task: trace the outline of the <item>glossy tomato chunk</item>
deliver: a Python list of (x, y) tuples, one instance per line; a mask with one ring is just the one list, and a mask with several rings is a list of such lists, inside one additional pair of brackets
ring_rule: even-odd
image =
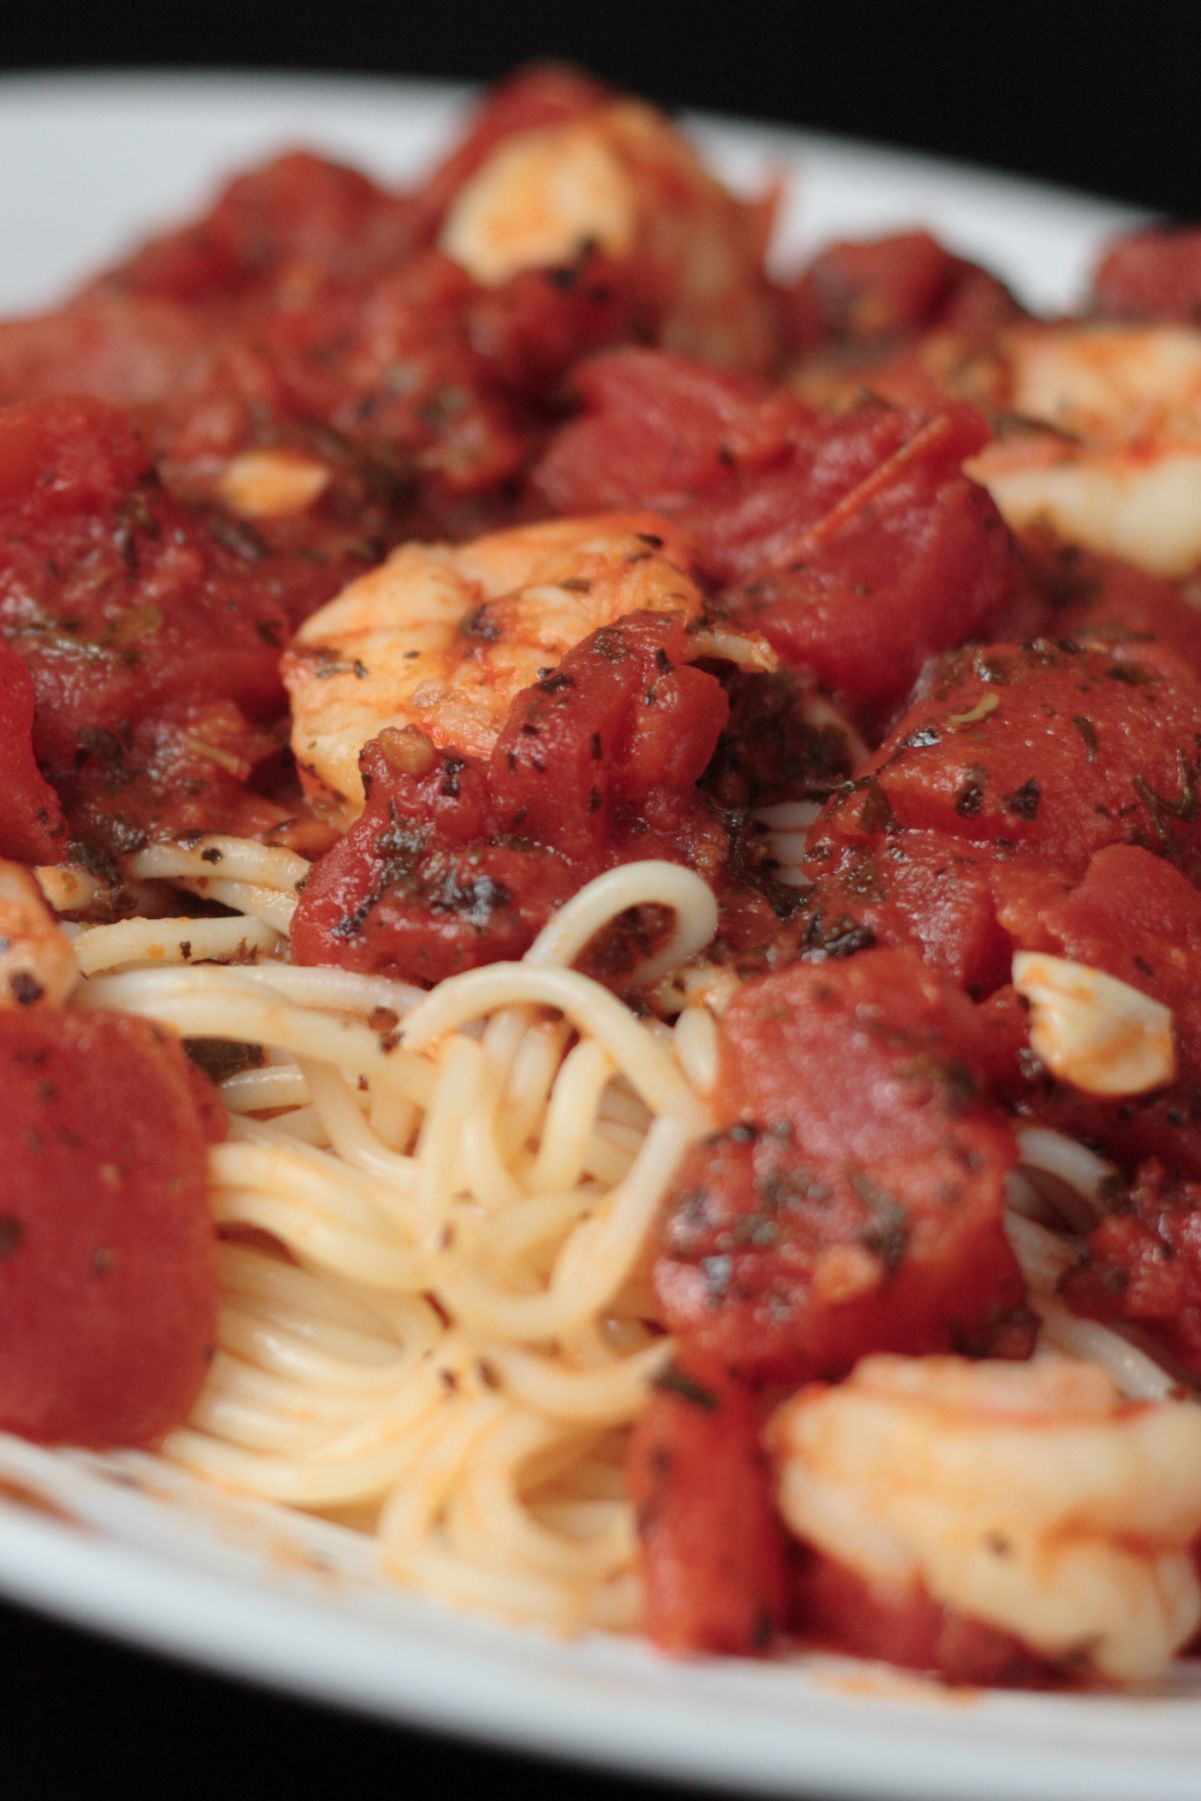
[(0, 626), (30, 666), (38, 701), (34, 748), (47, 764), (69, 766), (92, 749), (96, 734), (147, 716), (166, 701), (206, 694), (234, 700), (251, 713), (273, 712), (282, 699), (277, 664), (285, 623), (274, 601), (161, 490), (150, 471), (145, 451), (123, 416), (97, 402), (64, 397), (14, 406), (0, 412)]
[(1154, 226), (1135, 231), (1113, 245), (1100, 263), (1095, 279), (1095, 295), (1099, 309), (1106, 314), (1123, 319), (1150, 319), (1195, 324), (1201, 312), (1201, 227)]
[(914, 830), (881, 835), (877, 840), (840, 844), (819, 840), (806, 862), (813, 883), (796, 918), (785, 931), (797, 955), (814, 962), (841, 958), (876, 944), (891, 947), (910, 945), (919, 951), (930, 968), (975, 994), (986, 995), (1009, 978), (1011, 943), (997, 919), (992, 884), (994, 860), (991, 850), (936, 831)]
[(635, 1425), (628, 1455), (627, 1482), (637, 1517), (645, 1592), (644, 1629), (666, 1651), (751, 1655), (768, 1650), (781, 1624), (786, 1601), (784, 1533), (774, 1504), (769, 1466), (760, 1442), (760, 1411), (751, 1392), (716, 1365), (700, 1361), (668, 1366)]
[(1194, 792), (1201, 725), (1201, 688), (1171, 655), (1144, 647), (1127, 655), (1042, 640), (962, 651), (937, 670), (920, 697), (861, 771), (852, 790), (831, 805), (821, 830), (835, 840), (874, 841), (900, 830), (927, 830), (1044, 859), (1081, 874), (1091, 854), (1115, 842), (1141, 845), (1190, 869), (1196, 866), (1201, 829)]
[(18, 654), (0, 639), (0, 856), (32, 863), (56, 863), (66, 855), (66, 828), (58, 795), (41, 774), (34, 759), (32, 739), (34, 719), (34, 690), (28, 671)]
[(213, 1225), (207, 1202), (206, 1158), (217, 1115), (198, 1098), (197, 1079), (178, 1044), (161, 1029), (137, 1018), (36, 1009), (0, 1011), (0, 1139), (5, 1147), (5, 1174), (0, 1202), (0, 1427), (42, 1442), (99, 1445), (148, 1445), (185, 1418), (204, 1378), (212, 1347), (216, 1310)]
[[(440, 753), (417, 730), (383, 732), (362, 754), (367, 801), (364, 813), (315, 869), (305, 888), (293, 922), (293, 952), (302, 962), (327, 962), (433, 982), (455, 971), (522, 954), (553, 910), (589, 879), (614, 865), (653, 857), (690, 864), (716, 885), (731, 936), (762, 942), (776, 929), (776, 913), (739, 855), (732, 824), (696, 787), (726, 720), (729, 705), (716, 678), (685, 663), (687, 641), (680, 616), (638, 613), (594, 633), (567, 654), (557, 669), (517, 695), (488, 762)], [(593, 972), (619, 987), (626, 971), (648, 954), (647, 928), (635, 922), (596, 947)]]
[(918, 1353), (950, 1348), (1025, 1355), (1032, 1340), (1020, 1276), (1000, 1223), (1004, 1180), (1016, 1157), (1010, 1130), (998, 1111), (981, 1099), (986, 1048), (974, 1007), (956, 988), (927, 972), (913, 952), (876, 950), (834, 963), (799, 965), (746, 984), (719, 1021), (720, 1073), (713, 1104), (727, 1127), (688, 1155), (676, 1176), (660, 1230), (653, 1280), (668, 1323), (681, 1339), (752, 1377), (789, 1381), (843, 1373), (860, 1355), (879, 1348)]
[(993, 872), (999, 921), (1016, 946), (1045, 951), (1099, 969), (1158, 1000), (1170, 1009), (1177, 1068), (1174, 1082), (1147, 1094), (1101, 1099), (1060, 1084), (1024, 1060), (1025, 1080), (1001, 1076), (1003, 1088), (1025, 1113), (1107, 1149), (1128, 1167), (1145, 1157), (1157, 1158), (1183, 1176), (1201, 1177), (1201, 1012), (1197, 992), (1197, 971), (1201, 964), (1201, 892), (1164, 858), (1134, 846), (1112, 846), (1095, 855), (1079, 882), (1054, 869), (1001, 864)]
[(485, 962), (521, 956), (555, 906), (568, 899), (576, 884), (569, 864), (543, 848), (501, 842), (484, 764), (436, 751), (424, 734), (411, 730), (386, 732), (367, 746), (359, 759), (367, 798), (363, 815), (313, 869), (301, 896), (291, 927), (293, 955), (301, 963), (327, 963), (429, 983)]
[(203, 217), (152, 240), (92, 285), (103, 294), (150, 296), (175, 301), (192, 308), (221, 306), (314, 271), (359, 281), (403, 258), (414, 246), (414, 233), (406, 204), (355, 170), (298, 149), (233, 178)]
[(563, 512), (648, 503), (687, 528), (705, 574), (730, 591), (723, 603), (730, 615), (764, 633), (789, 666), (810, 671), (849, 698), (872, 708), (902, 697), (930, 653), (994, 630), (1027, 607), (1027, 584), (1007, 529), (988, 495), (962, 475), (962, 462), (987, 441), (987, 427), (970, 407), (943, 402), (924, 412), (870, 403), (839, 416), (816, 415), (784, 390), (769, 393), (656, 352), (623, 350), (584, 366), (575, 377), (586, 411), (558, 433), (532, 478), (539, 493)]
[(1089, 1236), (1083, 1263), (1069, 1270), (1062, 1285), (1065, 1298), (1076, 1313), (1102, 1321), (1133, 1326), (1185, 1368), (1201, 1373), (1201, 1182), (1170, 1176), (1156, 1159), (1141, 1164), (1133, 1184), (1111, 1183), (1105, 1194), (1105, 1215)]
[(500, 814), (508, 827), (574, 855), (603, 855), (615, 832), (645, 810), (659, 792), (686, 794), (702, 775), (712, 755), (729, 709), (717, 679), (686, 663), (687, 639), (677, 616), (636, 614), (594, 633), (566, 657), (557, 670), (517, 696), (492, 756), (492, 785)]
[(135, 296), (94, 296), (45, 315), (0, 321), (0, 402), (7, 403), (59, 394), (88, 394), (119, 407), (150, 408), (165, 402), (197, 378), (211, 352), (212, 334), (202, 319), (167, 301)]
[[(97, 799), (99, 815), (121, 816), (122, 829), (101, 833), (110, 848), (133, 849), (147, 834), (146, 807), (135, 798), (146, 767), (139, 742), (169, 718), (180, 718), (207, 702), (230, 706), (252, 723), (271, 718), (284, 708), (277, 663), (287, 624), (269, 586), (223, 548), (158, 485), (140, 441), (123, 416), (96, 401), (68, 397), (20, 404), (0, 411), (0, 631), (19, 652), (32, 678), (36, 701), (33, 744), (39, 763), (67, 800), (73, 830), (91, 829), (76, 815), (84, 799)], [(202, 735), (184, 748), (201, 759), (203, 785), (211, 786), (223, 753), (210, 756)]]
[(1121, 560), (1053, 540), (1036, 538), (1025, 542), (1022, 550), (1036, 587), (1049, 606), (1043, 628), (1045, 635), (1114, 650), (1154, 640), (1178, 656), (1194, 676), (1201, 676), (1201, 610), (1186, 599), (1178, 584)]
[(1104, 849), (1092, 858), (1082, 879), (1074, 885), (1047, 874), (1039, 881), (1023, 870), (1011, 873), (1000, 865), (995, 879), (1000, 895), (999, 920), (1016, 944), (1098, 968), (1171, 1008), (1180, 1079), (1192, 1083), (1201, 1081), (1201, 1000), (1197, 978), (1201, 965), (1201, 892), (1170, 863), (1140, 847), (1120, 845)]
[(803, 350), (897, 342), (934, 328), (958, 332), (996, 328), (1019, 316), (1020, 310), (1000, 281), (979, 266), (954, 255), (927, 232), (913, 231), (877, 238), (835, 243), (825, 247), (790, 290), (790, 320), (798, 347)]

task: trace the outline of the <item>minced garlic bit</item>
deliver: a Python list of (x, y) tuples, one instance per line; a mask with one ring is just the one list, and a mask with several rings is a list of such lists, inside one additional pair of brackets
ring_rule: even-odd
[(319, 461), (283, 450), (262, 449), (242, 452), (231, 459), (216, 482), (220, 496), (230, 510), (242, 517), (259, 518), (290, 516), (304, 511), (322, 494), (330, 480), (330, 470)]
[(1106, 1096), (1139, 1094), (1172, 1081), (1175, 1071), (1172, 1011), (1126, 983), (1090, 966), (1041, 953), (1017, 952), (1013, 960), (1013, 982), (1018, 993), (1031, 1005), (1030, 1045), (1052, 1074), (1084, 1092)]

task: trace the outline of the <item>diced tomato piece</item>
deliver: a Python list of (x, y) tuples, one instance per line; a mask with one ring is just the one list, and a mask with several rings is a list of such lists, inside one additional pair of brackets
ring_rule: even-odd
[(652, 335), (657, 328), (653, 310), (642, 300), (628, 268), (586, 244), (574, 260), (558, 268), (521, 270), (501, 285), (477, 291), (472, 297), (469, 328), (471, 340), (493, 378), (522, 396), (530, 406), (545, 412), (548, 400), (560, 405), (562, 384), (577, 361), (623, 341)]
[(195, 307), (231, 302), (308, 269), (360, 282), (403, 259), (415, 246), (414, 222), (405, 199), (387, 193), (358, 171), (298, 149), (234, 178), (202, 218), (157, 238), (92, 285), (99, 292), (167, 298)]
[(865, 346), (904, 339), (930, 328), (996, 327), (1018, 316), (1019, 310), (1003, 285), (984, 270), (952, 254), (926, 232), (916, 231), (872, 239), (833, 243), (823, 250), (788, 292), (789, 320), (795, 344), (803, 352), (848, 345)]
[(1119, 318), (1159, 320), (1195, 324), (1201, 315), (1201, 226), (1180, 228), (1160, 226), (1144, 228), (1127, 235), (1110, 248), (1098, 267), (1095, 279), (1095, 295), (1100, 312)]
[(287, 625), (273, 597), (248, 576), (245, 565), (221, 550), (158, 485), (149, 470), (145, 450), (122, 416), (94, 400), (55, 398), (0, 410), (0, 625), (30, 668), (37, 699), (34, 748), (51, 771), (70, 768), (101, 734), (145, 718), (172, 701), (202, 697), (231, 699), (255, 716), (276, 712), (283, 700), (277, 664)]
[[(1146, 663), (1062, 643), (964, 653), (905, 716), (849, 789), (832, 802), (816, 829), (806, 865), (813, 884), (785, 937), (794, 952), (810, 960), (844, 956), (873, 944), (916, 946), (929, 965), (981, 996), (1006, 983), (1013, 947), (1056, 948), (1040, 909), (1059, 905), (1095, 845), (1118, 839), (1113, 869), (1123, 877), (1114, 909), (1123, 908), (1127, 882), (1148, 881), (1147, 906), (1179, 910), (1195, 903), (1195, 891), (1159, 855), (1166, 848), (1191, 870), (1197, 864), (1192, 839), (1196, 753), (1193, 742), (1201, 695), (1178, 666), (1173, 680)], [(1143, 951), (1167, 927), (1152, 921)], [(1151, 845), (1157, 854), (1120, 844), (1126, 838)], [(1132, 967), (1128, 954), (1110, 974)], [(1113, 940), (1123, 937), (1115, 912)]]
[(997, 921), (991, 878), (995, 860), (992, 851), (935, 831), (900, 831), (868, 843), (834, 844), (818, 841), (807, 862), (814, 883), (799, 914), (786, 930), (798, 953), (811, 962), (842, 957), (875, 944), (892, 947), (910, 945), (919, 950), (930, 968), (975, 994), (986, 995), (1009, 978), (1011, 943)]
[(678, 1170), (661, 1227), (653, 1279), (668, 1322), (685, 1342), (753, 1377), (792, 1381), (845, 1371), (860, 1355), (883, 1348), (920, 1354), (950, 1347), (1024, 1356), (1031, 1344), (1021, 1279), (1000, 1222), (1004, 1179), (1016, 1156), (1004, 1118), (979, 1098), (985, 1055), (974, 1008), (960, 991), (925, 970), (913, 952), (876, 950), (836, 963), (796, 966), (746, 984), (719, 1022), (720, 1066), (714, 1107), (728, 1128), (692, 1151)]
[(194, 1074), (178, 1044), (159, 1027), (135, 1018), (36, 1009), (0, 1011), (0, 1140), (5, 1146), (5, 1175), (0, 1205), (0, 1427), (36, 1440), (101, 1446), (150, 1444), (185, 1418), (202, 1383), (212, 1348), (216, 1311), (213, 1225), (207, 1202), (207, 1144), (215, 1118), (198, 1107)]
[(1115, 1182), (1106, 1195), (1107, 1214), (1088, 1237), (1085, 1262), (1066, 1273), (1063, 1294), (1075, 1312), (1105, 1322), (1127, 1323), (1138, 1328), (1186, 1368), (1201, 1373), (1201, 1182), (1169, 1178), (1161, 1164), (1153, 1159), (1141, 1165), (1131, 1189)]
[(0, 321), (0, 403), (84, 392), (115, 406), (133, 408), (155, 407), (196, 381), (211, 350), (211, 332), (202, 320), (170, 302), (134, 297), (93, 298), (38, 317)]
[(801, 1634), (853, 1655), (881, 1660), (895, 1666), (937, 1674), (949, 1683), (992, 1687), (1044, 1685), (1055, 1676), (1054, 1667), (1007, 1632), (937, 1604), (922, 1587), (872, 1581), (833, 1558), (816, 1553), (800, 1562), (795, 1587), (795, 1625)]
[(1010, 535), (988, 494), (960, 474), (941, 474), (928, 468), (923, 445), (945, 423), (946, 413), (918, 423), (896, 413), (890, 422), (910, 432), (846, 500), (804, 530), (772, 570), (757, 575), (731, 596), (730, 611), (741, 623), (760, 629), (790, 666), (811, 669), (823, 683), (865, 706), (878, 707), (900, 698), (911, 686), (927, 657), (965, 639), (990, 635), (1019, 604), (1023, 580)]
[[(147, 841), (203, 832), (288, 840), (301, 849), (298, 794), (286, 793), (286, 805), (263, 790), (282, 762), (280, 741), (274, 733), (252, 725), (232, 702), (200, 700), (169, 703), (158, 716), (92, 737), (71, 768), (56, 773), (73, 836), (85, 842), (93, 868), (137, 850)], [(329, 831), (310, 819), (303, 823), (305, 838), (326, 847)]]
[(751, 1392), (714, 1365), (691, 1361), (685, 1366), (668, 1366), (635, 1426), (628, 1455), (627, 1480), (638, 1521), (645, 1593), (644, 1630), (664, 1651), (749, 1655), (766, 1652), (780, 1627), (785, 1600), (784, 1534), (773, 1501), (769, 1467), (760, 1442), (759, 1411)]
[(555, 847), (571, 858), (600, 859), (624, 822), (645, 811), (657, 791), (685, 793), (699, 780), (709, 762), (728, 713), (726, 698), (716, 678), (686, 663), (687, 640), (678, 615), (635, 614), (594, 633), (566, 657), (558, 669), (516, 698), (492, 756), (491, 785), (500, 817), (507, 829)]
[(34, 694), (32, 680), (20, 656), (0, 638), (0, 856), (30, 863), (57, 863), (66, 856), (66, 827), (59, 798), (39, 771), (33, 754)]
[[(770, 391), (758, 382), (720, 372), (667, 352), (628, 347), (582, 364), (572, 381), (583, 412), (559, 431), (532, 475), (537, 492), (553, 511), (568, 515), (646, 506), (661, 510), (658, 499), (680, 511), (732, 480), (731, 471), (743, 466), (759, 473), (788, 461), (797, 442), (812, 428), (813, 412), (784, 390)], [(745, 564), (754, 567), (754, 553)]]
[[(473, 492), (512, 478), (530, 452), (526, 425), (472, 338), (472, 310), (478, 292), (468, 276), (450, 261), (431, 250), (365, 286), (326, 285), (302, 305), (283, 305), (254, 327), (254, 346), (267, 342), (269, 366), (283, 396), (276, 406), (330, 425), (393, 481), (432, 480), (456, 492)], [(237, 388), (240, 373), (234, 367), (216, 375)]]
[(1201, 689), (1168, 653), (1121, 657), (1071, 644), (1043, 642), (966, 650), (949, 661), (861, 771), (852, 792), (832, 803), (821, 828), (831, 839), (874, 842), (896, 830), (931, 830), (1001, 849), (1033, 854), (1081, 874), (1091, 853), (1113, 843), (1141, 844), (1189, 869), (1197, 864), (1201, 841), (1195, 794)]
[[(363, 752), (366, 811), (309, 877), (293, 921), (292, 944), (298, 961), (335, 963), (432, 982), (461, 969), (522, 954), (551, 913), (583, 883), (615, 864), (656, 857), (689, 864), (705, 874), (726, 901), (726, 929), (736, 941), (768, 939), (777, 919), (736, 857), (731, 828), (694, 785), (708, 762), (727, 715), (726, 697), (715, 678), (682, 662), (688, 645), (679, 615), (632, 614), (575, 646), (555, 671), (516, 696), (488, 763), (436, 752), (420, 732), (385, 732)], [(592, 972), (618, 986), (628, 968), (649, 953), (638, 931), (617, 930), (595, 951)]]
[(901, 698), (929, 654), (993, 630), (1021, 610), (1028, 587), (1009, 533), (989, 496), (961, 474), (963, 461), (987, 441), (985, 421), (969, 407), (945, 402), (921, 413), (872, 403), (835, 418), (816, 415), (782, 390), (772, 395), (657, 353), (625, 350), (596, 360), (576, 375), (587, 410), (559, 433), (533, 474), (538, 494), (564, 512), (647, 503), (686, 526), (704, 573), (719, 585), (739, 584), (724, 603), (732, 617), (763, 632), (785, 660), (869, 707)]
[(300, 963), (329, 963), (369, 972), (384, 971), (428, 984), (484, 962), (521, 956), (553, 909), (568, 898), (577, 884), (569, 865), (544, 849), (498, 844), (485, 765), (436, 751), (421, 733), (387, 731), (366, 747), (360, 761), (367, 798), (364, 813), (312, 871), (293, 919), (292, 952)]
[(1026, 1034), (1013, 1041), (1007, 1064), (1003, 1053), (993, 1074), (998, 1089), (1027, 1115), (1103, 1147), (1127, 1165), (1146, 1157), (1158, 1158), (1182, 1175), (1201, 1178), (1201, 1011), (1196, 994), (1196, 971), (1201, 961), (1201, 894), (1180, 872), (1162, 858), (1134, 846), (1112, 846), (1095, 855), (1080, 881), (1060, 870), (1024, 863), (997, 863), (992, 873), (999, 922), (1016, 946), (1045, 951), (1103, 970), (1158, 1000), (1171, 1009), (1178, 1075), (1171, 1085), (1146, 1095), (1102, 1099), (1060, 1084), (1020, 1056)]
[(1074, 886), (1050, 876), (1037, 883), (998, 866), (995, 879), (1000, 893), (999, 920), (1015, 942), (1025, 948), (1046, 951), (1102, 970), (1171, 1008), (1180, 1079), (1191, 1084), (1201, 1081), (1201, 999), (1196, 978), (1201, 967), (1201, 892), (1176, 869), (1158, 856), (1135, 846), (1117, 845), (1093, 856), (1082, 880)]
[(1176, 654), (1195, 676), (1201, 676), (1201, 609), (1188, 601), (1177, 584), (1126, 562), (1058, 541), (1037, 539), (1024, 543), (1023, 550), (1037, 586), (1049, 603), (1050, 612), (1044, 623), (1044, 634), (1120, 651), (1126, 645), (1137, 655), (1138, 646), (1150, 638)]

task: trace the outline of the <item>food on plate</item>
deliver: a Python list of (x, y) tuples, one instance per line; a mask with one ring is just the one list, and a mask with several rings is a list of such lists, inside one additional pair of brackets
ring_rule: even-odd
[(1201, 1417), (1193, 1407), (1130, 1409), (1102, 1369), (1068, 1359), (1026, 1363), (870, 1357), (838, 1387), (804, 1389), (777, 1414), (772, 1430), (782, 1453), (781, 1508), (788, 1523), (823, 1559), (849, 1567), (902, 1610), (915, 1587), (939, 1605), (998, 1630), (1053, 1665), (1072, 1658), (1083, 1671), (1125, 1681), (1153, 1674), (1201, 1620), (1201, 1590), (1190, 1548), (1198, 1532)]
[(225, 1491), (318, 1513), (369, 1540), (381, 1572), (446, 1602), (561, 1631), (639, 1631), (668, 1652), (755, 1656), (818, 1645), (974, 1683), (1068, 1687), (1154, 1679), (1201, 1627), (1201, 811), (1201, 551), (1194, 502), (1201, 265), (1195, 235), (1142, 231), (1109, 249), (1079, 318), (1035, 320), (999, 280), (919, 230), (824, 248), (800, 271), (767, 258), (776, 191), (733, 193), (664, 115), (572, 71), (538, 66), (487, 95), (439, 166), (406, 192), (299, 149), (235, 177), (203, 215), (142, 245), (44, 316), (0, 323), (0, 1378), (0, 1428), (44, 1444), (148, 1450)]
[(1012, 419), (971, 467), (1016, 530), (1040, 523), (1071, 542), (1120, 557), (1154, 573), (1183, 578), (1196, 568), (1201, 548), (1194, 523), (1201, 489), (1200, 340), (1195, 325), (1089, 323), (1020, 325), (1002, 336), (998, 351), (998, 379)]
[[(695, 660), (715, 649), (712, 633), (702, 633), (704, 601), (688, 570), (688, 553), (658, 516), (649, 513), (554, 520), (511, 529), (460, 546), (408, 543), (303, 624), (282, 661), (293, 721), (293, 751), (303, 776), (326, 792), (326, 805), (346, 819), (361, 809), (364, 798), (358, 763), (363, 747), (385, 729), (416, 726), (440, 749), (478, 757), (492, 751), (515, 696), (592, 632), (640, 611), (673, 612), (691, 629)], [(767, 645), (746, 644), (743, 655), (765, 669), (776, 662)]]
[(769, 366), (778, 340), (778, 296), (766, 277), (763, 254), (771, 217), (770, 197), (757, 206), (740, 201), (709, 174), (681, 134), (654, 108), (623, 100), (510, 135), (484, 158), (454, 197), (440, 227), (439, 247), (483, 286), (496, 287), (518, 272), (570, 263), (584, 242), (628, 268), (629, 278), (664, 346), (713, 364), (743, 367)]

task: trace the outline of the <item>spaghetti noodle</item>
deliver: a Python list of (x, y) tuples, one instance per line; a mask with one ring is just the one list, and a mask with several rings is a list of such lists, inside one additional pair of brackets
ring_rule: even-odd
[[(216, 1485), (319, 1513), (375, 1536), (385, 1572), (442, 1600), (565, 1631), (638, 1628), (643, 1607), (634, 1511), (625, 1476), (629, 1431), (675, 1351), (647, 1288), (647, 1240), (683, 1150), (709, 1127), (704, 1098), (715, 1078), (714, 1016), (703, 1004), (684, 1007), (672, 1025), (635, 1017), (605, 989), (569, 967), (592, 937), (628, 909), (653, 902), (673, 909), (672, 955), (683, 963), (705, 949), (716, 923), (712, 894), (698, 877), (674, 864), (629, 864), (594, 881), (564, 908), (521, 961), (453, 977), (429, 994), (387, 978), (291, 966), (276, 928), (301, 873), (288, 853), (216, 838), (140, 854), (134, 874), (183, 886), (212, 880), (204, 853), (217, 848), (248, 903), (241, 917), (130, 920), (73, 929), (78, 1007), (140, 1013), (192, 1039), (234, 1040), (263, 1057), (220, 1083), (231, 1135), (210, 1157), (221, 1301), (215, 1359), (190, 1419), (163, 1442), (162, 1454)], [(1080, 1254), (1081, 1238), (1111, 1165), (1061, 1133), (1033, 1127), (1024, 1131), (1007, 1224), (1041, 1322), (1041, 1346), (1100, 1366), (1130, 1398), (1155, 1403), (1180, 1397), (1179, 1377), (1123, 1334), (1072, 1315), (1055, 1296), (1059, 1278)], [(652, 981), (666, 974), (664, 954), (642, 973)]]
[(636, 1533), (623, 1479), (624, 1440), (653, 1378), (673, 1354), (646, 1289), (646, 1238), (682, 1150), (707, 1124), (690, 1075), (707, 1055), (700, 1013), (685, 1013), (674, 1029), (637, 1020), (606, 990), (568, 966), (596, 931), (634, 905), (671, 904), (676, 920), (672, 957), (688, 958), (712, 936), (716, 912), (706, 884), (677, 865), (631, 864), (599, 878), (564, 908), (522, 962), (455, 977), (429, 996), (387, 979), (288, 966), (254, 935), (258, 917), (277, 917), (297, 872), (286, 854), (214, 839), (184, 853), (162, 846), (140, 857), (136, 874), (193, 883), (213, 847), (254, 892), (249, 919), (127, 921), (79, 929), (72, 940), (85, 982), (75, 1004), (143, 1014), (190, 1038), (213, 1037), (264, 1049), (267, 1060), (221, 1084), (232, 1132), (210, 1163), (222, 1299), (216, 1358), (189, 1424), (167, 1437), (163, 1453), (205, 1477), (269, 1499), (328, 1511), (378, 1531), (385, 1568), (438, 1596), (571, 1630), (637, 1625)]

